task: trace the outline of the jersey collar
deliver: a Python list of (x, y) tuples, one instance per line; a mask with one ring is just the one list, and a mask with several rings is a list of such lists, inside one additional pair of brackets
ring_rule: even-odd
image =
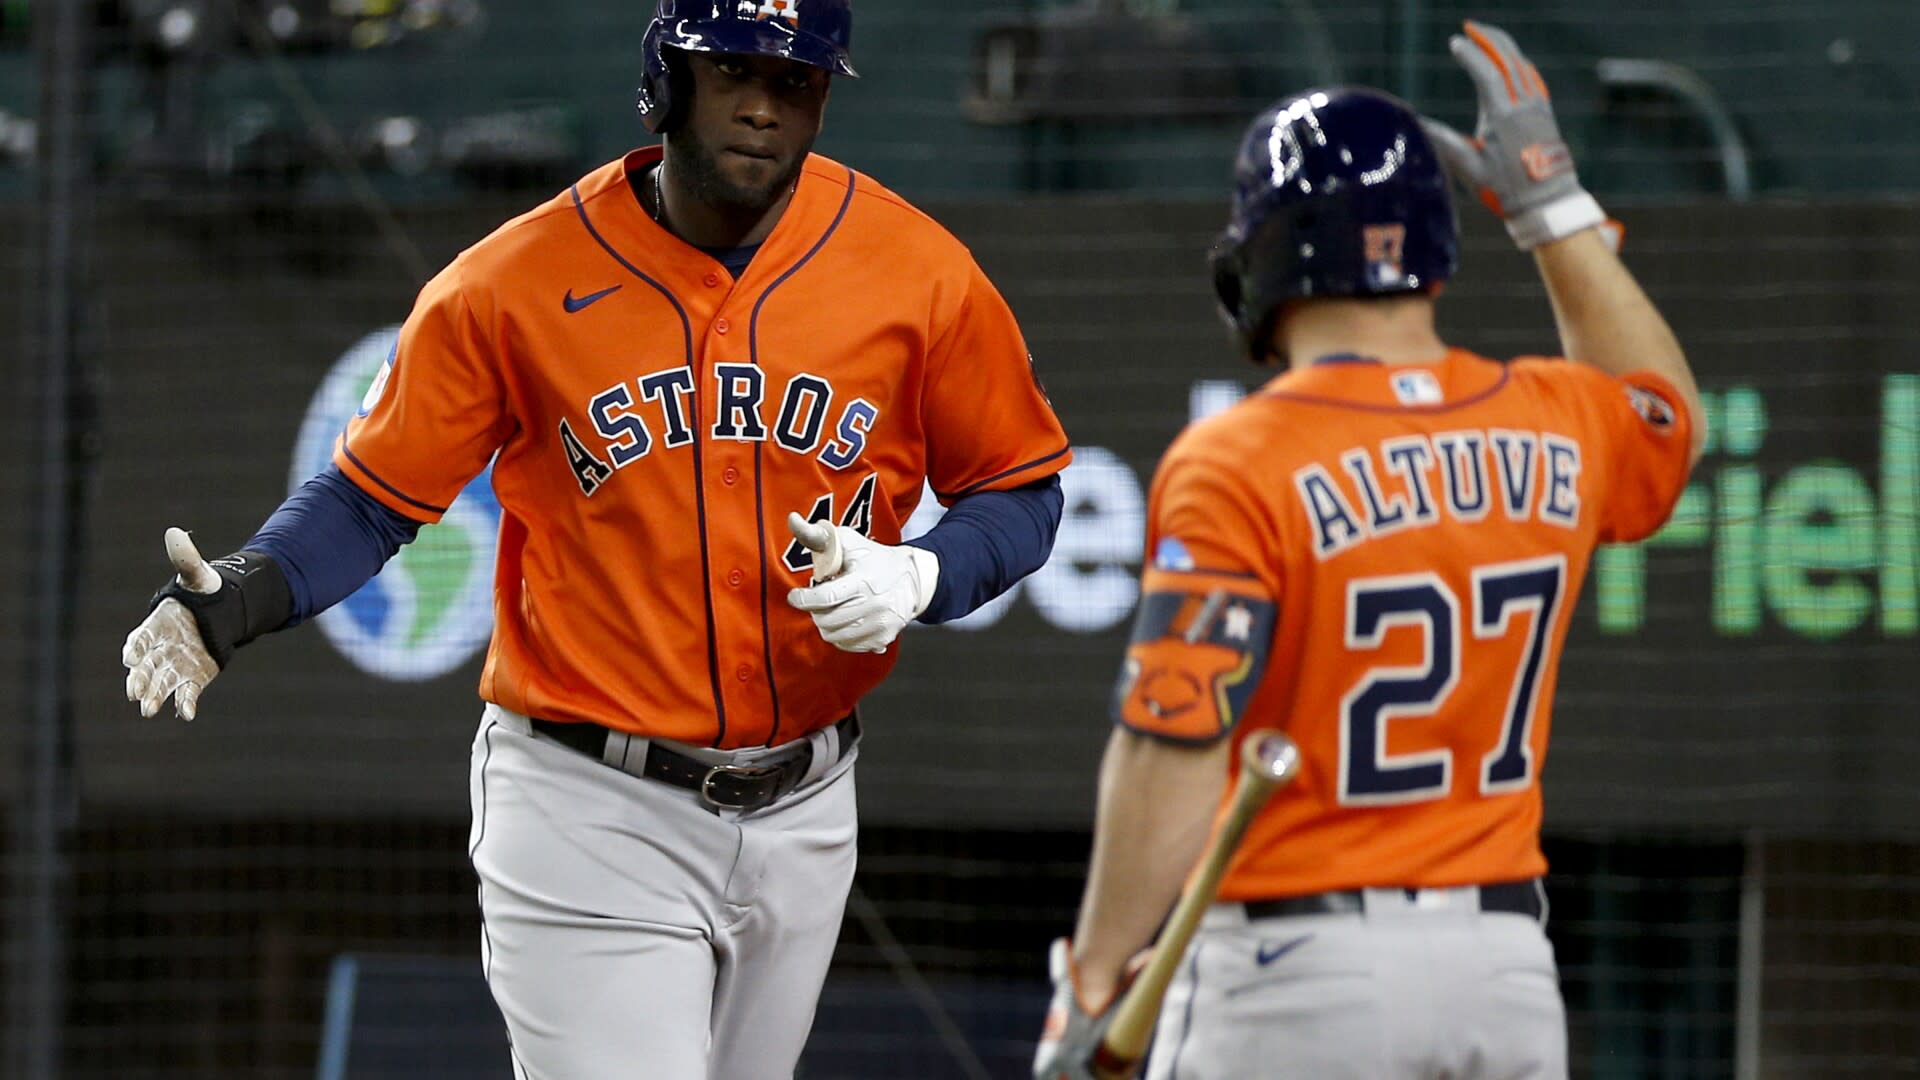
[[(576, 186), (586, 213), (605, 242), (634, 264), (661, 276), (672, 290), (697, 289), (704, 274), (723, 268), (711, 255), (687, 244), (651, 218), (634, 194), (634, 180), (663, 159), (664, 147), (657, 145), (639, 148), (591, 173)], [(813, 153), (803, 167), (795, 193), (780, 221), (762, 244), (747, 272), (750, 278), (779, 273), (805, 257), (828, 233), (854, 179), (851, 170)], [(676, 252), (686, 257), (660, 258), (662, 252)]]

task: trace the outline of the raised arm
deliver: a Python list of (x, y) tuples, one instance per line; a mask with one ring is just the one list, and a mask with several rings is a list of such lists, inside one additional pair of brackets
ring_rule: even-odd
[(1683, 351), (1668, 324), (1596, 228), (1536, 247), (1534, 255), (1551, 300), (1565, 356), (1618, 376), (1649, 370), (1670, 382), (1682, 396), (1695, 421), (1692, 427), (1692, 461), (1700, 457), (1706, 432), (1697, 385)]
[(1647, 370), (1674, 385), (1694, 418), (1692, 456), (1697, 460), (1706, 435), (1695, 381), (1675, 334), (1607, 242), (1608, 222), (1597, 202), (1579, 183), (1568, 148), (1561, 137), (1544, 80), (1508, 34), (1498, 28), (1469, 20), (1450, 43), (1451, 52), (1474, 82), (1480, 113), (1473, 138), (1429, 119), (1425, 127), (1454, 175), (1504, 220), (1515, 243), (1534, 254), (1551, 299), (1565, 356), (1618, 377)]

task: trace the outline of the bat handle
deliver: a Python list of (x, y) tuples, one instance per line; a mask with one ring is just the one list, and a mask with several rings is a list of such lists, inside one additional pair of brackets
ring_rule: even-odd
[(1223, 875), (1253, 818), (1277, 789), (1290, 781), (1299, 769), (1299, 752), (1292, 742), (1276, 731), (1253, 735), (1242, 745), (1240, 783), (1201, 860), (1185, 886), (1148, 963), (1115, 1006), (1113, 1018), (1093, 1058), (1092, 1069), (1101, 1080), (1123, 1080), (1130, 1077), (1146, 1049), (1164, 996), (1204, 913), (1214, 901)]

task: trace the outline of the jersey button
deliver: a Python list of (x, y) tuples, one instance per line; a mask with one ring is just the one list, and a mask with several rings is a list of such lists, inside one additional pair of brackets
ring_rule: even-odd
[(734, 569), (728, 573), (727, 580), (730, 585), (736, 587), (740, 586), (746, 577), (740, 569)]
[(742, 663), (736, 668), (736, 676), (738, 680), (743, 682), (748, 681), (753, 677), (753, 669), (750, 665)]
[(736, 483), (739, 477), (739, 471), (735, 468), (729, 465), (723, 472), (722, 477), (725, 484), (732, 485)]
[(717, 333), (724, 335), (730, 331), (731, 325), (728, 319), (722, 318), (716, 321), (714, 328)]
[(706, 286), (711, 288), (720, 286), (720, 278), (718, 274), (710, 272), (703, 279)]

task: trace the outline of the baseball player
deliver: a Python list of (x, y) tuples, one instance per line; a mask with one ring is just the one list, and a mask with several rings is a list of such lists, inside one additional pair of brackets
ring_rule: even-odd
[[(1479, 93), (1479, 126), (1474, 139), (1422, 121), (1400, 101), (1369, 89), (1318, 89), (1281, 102), (1255, 120), (1240, 147), (1230, 223), (1212, 258), (1220, 305), (1251, 359), (1284, 371), (1237, 407), (1187, 429), (1164, 457), (1150, 494), (1149, 562), (1102, 770), (1091, 874), (1074, 937), (1051, 952), (1055, 998), (1033, 1073), (1039, 1078), (1084, 1077), (1130, 955), (1147, 945), (1203, 846), (1242, 739), (1261, 728), (1284, 729), (1303, 752), (1301, 775), (1255, 818), (1165, 1000), (1146, 1072), (1150, 1078), (1554, 1078), (1567, 1076), (1563, 1007), (1545, 924), (1540, 792), (1560, 650), (1594, 546), (1648, 536), (1668, 516), (1702, 443), (1696, 387), (1672, 332), (1603, 239), (1604, 212), (1578, 182), (1538, 72), (1499, 29), (1469, 22), (1451, 46)], [(1495, 362), (1443, 343), (1434, 330), (1435, 297), (1456, 266), (1455, 222), (1442, 162), (1501, 214), (1515, 243), (1533, 253), (1552, 302), (1566, 356)]]
[[(485, 970), (510, 1032), (518, 1076), (535, 1080), (790, 1076), (806, 1038), (854, 874), (856, 705), (893, 667), (903, 626), (961, 617), (1044, 563), (1063, 509), (1057, 475), (1071, 455), (1009, 308), (958, 241), (894, 193), (843, 165), (812, 154), (833, 76), (852, 77), (850, 0), (661, 0), (644, 40), (643, 121), (665, 141), (609, 163), (465, 251), (423, 288), (390, 359), (336, 444), (331, 467), (296, 493), (238, 553), (206, 563), (179, 529), (167, 535), (176, 573), (126, 644), (127, 692), (150, 717), (171, 697), (184, 718), (238, 645), (309, 618), (359, 587), (490, 462), (501, 509), (494, 632), (478, 690), (486, 703), (471, 753), (472, 859), (479, 876)], [(949, 512), (928, 535), (903, 546), (900, 529), (929, 483)]]

